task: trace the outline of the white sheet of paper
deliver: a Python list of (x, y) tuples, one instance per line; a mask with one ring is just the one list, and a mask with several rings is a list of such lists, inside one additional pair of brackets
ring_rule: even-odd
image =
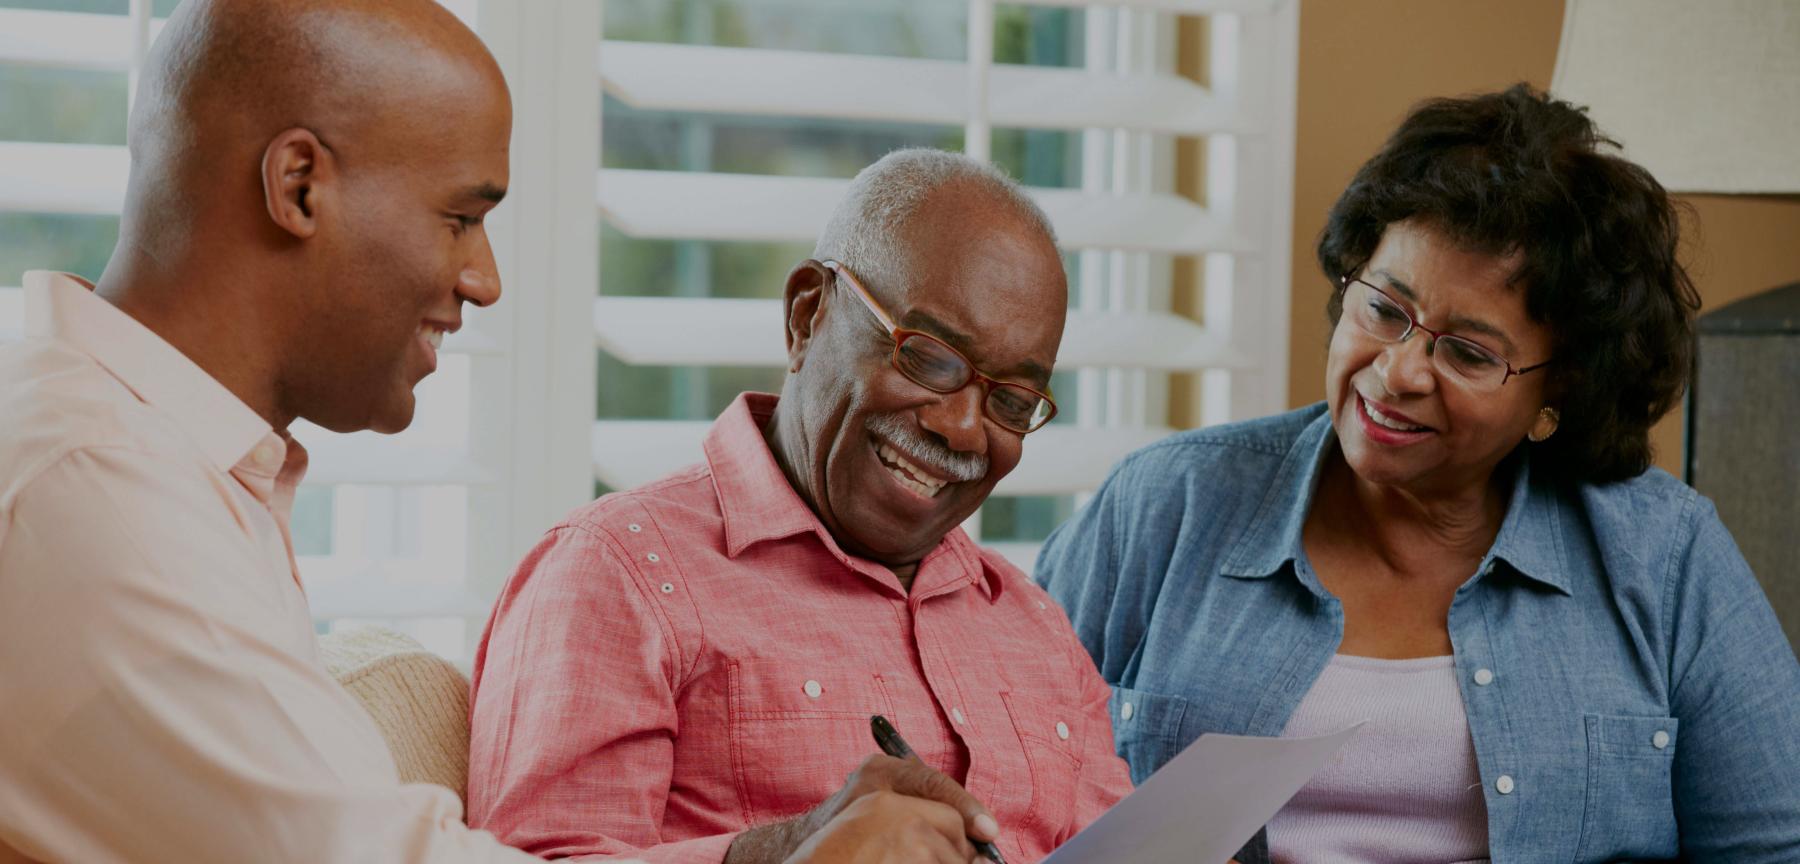
[(1127, 796), (1044, 860), (1042, 864), (1076, 864), (1080, 862), (1130, 861), (1134, 864), (1224, 864), (1318, 771), (1326, 766), (1343, 744), (1364, 724), (1360, 723), (1340, 731), (1319, 737), (1275, 738), (1204, 734)]

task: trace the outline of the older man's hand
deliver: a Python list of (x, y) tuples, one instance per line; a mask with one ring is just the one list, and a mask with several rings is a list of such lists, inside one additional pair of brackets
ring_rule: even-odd
[(968, 837), (991, 841), (998, 836), (998, 825), (986, 808), (952, 779), (918, 760), (874, 755), (864, 760), (836, 793), (807, 814), (787, 822), (751, 829), (741, 833), (726, 856), (726, 864), (772, 864), (785, 859), (791, 862), (850, 862), (880, 864), (907, 862), (969, 862), (976, 856)]
[(940, 802), (879, 790), (856, 799), (821, 829), (811, 835), (792, 856), (786, 859), (786, 864), (968, 864), (976, 860), (976, 851), (965, 836), (964, 819), (954, 808)]

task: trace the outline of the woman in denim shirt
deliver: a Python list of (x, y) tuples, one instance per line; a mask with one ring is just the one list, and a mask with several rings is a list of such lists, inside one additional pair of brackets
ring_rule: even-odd
[(1582, 111), (1520, 85), (1503, 93), (1422, 104), (1357, 176), (1333, 209), (1317, 253), (1334, 290), (1326, 402), (1284, 415), (1180, 434), (1127, 457), (1083, 511), (1053, 535), (1038, 561), (1039, 578), (1062, 603), (1114, 693), (1116, 743), (1139, 783), (1203, 732), (1292, 736), (1370, 722), (1267, 828), (1275, 860), (1707, 861), (1800, 863), (1800, 668), (1764, 595), (1709, 502), (1650, 463), (1649, 428), (1678, 402), (1689, 373), (1697, 295), (1677, 259), (1677, 219), (1665, 192), (1643, 169), (1616, 156)]

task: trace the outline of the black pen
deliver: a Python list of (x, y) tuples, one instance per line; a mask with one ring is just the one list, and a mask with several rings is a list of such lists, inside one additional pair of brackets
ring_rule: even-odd
[[(900, 759), (918, 758), (890, 722), (883, 715), (873, 715), (870, 721), (871, 731), (878, 746), (886, 755)], [(971, 837), (970, 841), (980, 855), (1000, 864), (1006, 864), (1005, 860), (997, 848), (991, 842), (981, 841)]]

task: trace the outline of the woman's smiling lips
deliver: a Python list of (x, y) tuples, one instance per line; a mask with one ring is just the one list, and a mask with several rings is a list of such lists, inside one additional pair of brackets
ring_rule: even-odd
[(1362, 430), (1369, 439), (1381, 444), (1392, 446), (1405, 446), (1419, 442), (1435, 434), (1435, 430), (1415, 422), (1410, 418), (1394, 410), (1366, 400), (1360, 393), (1355, 393), (1356, 411)]

